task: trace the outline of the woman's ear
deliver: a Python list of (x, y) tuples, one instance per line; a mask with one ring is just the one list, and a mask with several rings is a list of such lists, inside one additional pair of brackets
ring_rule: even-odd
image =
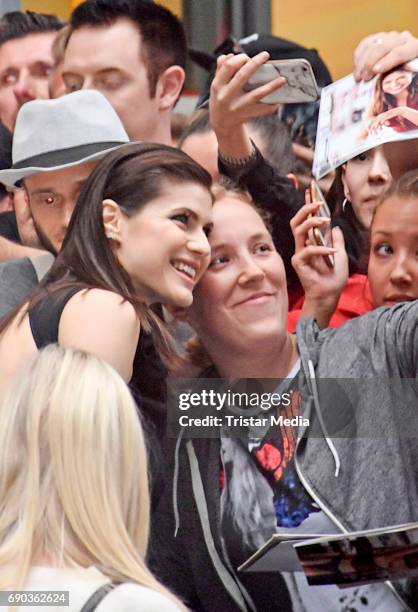
[(299, 187), (299, 183), (297, 177), (292, 173), (288, 173), (286, 176), (292, 183), (295, 189), (298, 189)]
[(102, 208), (103, 224), (106, 236), (110, 239), (120, 243), (121, 241), (122, 212), (118, 204), (113, 199), (105, 199), (102, 203)]
[(342, 167), (341, 175), (341, 179), (343, 186), (344, 195), (347, 200), (350, 201), (350, 195), (349, 190), (347, 185), (345, 176), (346, 170), (346, 168), (344, 164)]

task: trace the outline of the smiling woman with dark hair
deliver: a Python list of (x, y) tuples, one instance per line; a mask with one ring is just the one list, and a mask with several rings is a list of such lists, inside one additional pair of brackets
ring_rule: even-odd
[(208, 265), (210, 250), (207, 237), (210, 228), (212, 201), (210, 175), (180, 150), (162, 145), (132, 143), (122, 146), (102, 160), (90, 176), (81, 193), (62, 249), (48, 275), (25, 303), (18, 306), (0, 323), (0, 396), (4, 391), (15, 371), (35, 351), (52, 342), (73, 346), (97, 354), (116, 368), (126, 381), (130, 381), (141, 327), (152, 332), (163, 355), (170, 361), (170, 340), (163, 322), (150, 305), (162, 303), (188, 307), (192, 300), (192, 290)]

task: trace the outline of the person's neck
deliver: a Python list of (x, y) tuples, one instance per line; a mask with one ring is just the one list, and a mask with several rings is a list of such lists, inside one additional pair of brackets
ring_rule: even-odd
[(276, 341), (271, 348), (264, 346), (257, 350), (250, 346), (245, 352), (235, 350), (220, 350), (213, 361), (221, 377), (228, 378), (285, 378), (291, 370), (299, 356), (297, 349), (296, 336), (287, 333), (284, 337), (282, 342)]
[(408, 98), (408, 90), (406, 90), (402, 92), (397, 96), (397, 106), (407, 106)]
[(131, 141), (140, 141), (171, 146), (173, 146), (173, 143), (171, 135), (171, 128), (170, 117), (161, 116), (156, 126), (149, 133), (133, 134), (129, 134)]

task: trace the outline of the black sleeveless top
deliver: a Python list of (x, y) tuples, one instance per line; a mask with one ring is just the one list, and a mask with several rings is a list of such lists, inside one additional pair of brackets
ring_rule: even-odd
[[(130, 388), (137, 400), (139, 392), (141, 400), (141, 407), (149, 408), (145, 412), (151, 412), (151, 419), (157, 422), (157, 430), (165, 424), (165, 419), (161, 417), (161, 412), (165, 413), (165, 382), (167, 371), (155, 349), (151, 335), (141, 331), (140, 338), (134, 360), (132, 378), (130, 382)], [(29, 312), (29, 321), (32, 334), (37, 348), (41, 349), (51, 343), (58, 343), (59, 324), (62, 313), (69, 300), (77, 293), (83, 289), (78, 286), (69, 288), (58, 294), (53, 295), (34, 306)]]
[[(155, 348), (152, 336), (141, 329), (140, 337), (134, 359), (132, 376), (129, 386), (139, 410), (140, 418), (146, 434), (151, 470), (152, 506), (156, 504), (162, 492), (163, 484), (163, 464), (160, 445), (166, 433), (166, 381), (167, 371)], [(78, 292), (84, 290), (78, 286), (69, 288), (58, 294), (52, 295), (29, 310), (29, 321), (32, 334), (36, 345), (39, 350), (51, 343), (58, 343), (59, 324), (62, 313), (69, 300)]]
[(48, 299), (43, 301), (32, 308), (29, 312), (29, 321), (31, 330), (36, 346), (39, 350), (48, 345), (54, 343), (58, 343), (59, 322), (64, 308), (69, 300), (77, 293), (81, 291), (80, 287), (72, 287), (61, 294), (52, 296)]

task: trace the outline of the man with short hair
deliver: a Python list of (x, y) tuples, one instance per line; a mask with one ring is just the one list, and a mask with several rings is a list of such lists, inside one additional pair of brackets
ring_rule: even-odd
[(106, 96), (118, 114), (131, 140), (143, 140), (171, 145), (170, 123), (172, 110), (181, 92), (185, 76), (184, 70), (187, 50), (185, 36), (181, 22), (166, 8), (149, 0), (86, 0), (73, 11), (70, 22), (71, 28), (64, 59), (63, 77), (68, 93), (83, 88), (96, 88)]
[(40, 98), (45, 99), (49, 98), (48, 85), (48, 80), (53, 64), (51, 49), (57, 31), (63, 27), (63, 23), (54, 16), (29, 11), (25, 13), (14, 11), (5, 14), (0, 20), (0, 120), (6, 128), (12, 132), (14, 128), (17, 113), (22, 105), (27, 101)]
[[(32, 12), (13, 11), (5, 14), (0, 20), (0, 146), (3, 152), (4, 162), (0, 164), (0, 169), (9, 167), (7, 160), (11, 152), (11, 133), (14, 129), (17, 114), (23, 103), (35, 99), (49, 99), (48, 80), (54, 63), (52, 55), (52, 45), (57, 32), (64, 26), (55, 16)], [(17, 228), (15, 215), (12, 211), (0, 215), (0, 261), (37, 253), (30, 242), (21, 247), (21, 237)], [(18, 211), (26, 206), (18, 195), (14, 206)], [(19, 218), (19, 226), (25, 235), (26, 223)], [(5, 196), (4, 186), (0, 185), (1, 198)], [(6, 205), (0, 212), (9, 208), (6, 199)]]
[[(23, 182), (18, 195), (27, 201), (21, 205), (26, 206), (33, 233), (38, 237), (40, 247), (54, 256), (60, 249), (80, 191), (98, 160), (110, 151), (130, 141), (115, 111), (106, 99), (98, 91), (81, 91), (55, 100), (36, 100), (24, 105), (17, 118), (13, 144), (13, 164), (11, 169), (0, 171), (0, 181), (12, 188), (18, 182)], [(36, 256), (0, 263), (0, 316), (4, 315), (25, 296), (30, 289), (37, 284), (40, 276), (53, 261), (53, 257), (46, 257), (46, 267), (42, 264), (40, 274), (38, 264), (41, 260)], [(31, 255), (38, 255), (43, 252), (35, 249)]]

